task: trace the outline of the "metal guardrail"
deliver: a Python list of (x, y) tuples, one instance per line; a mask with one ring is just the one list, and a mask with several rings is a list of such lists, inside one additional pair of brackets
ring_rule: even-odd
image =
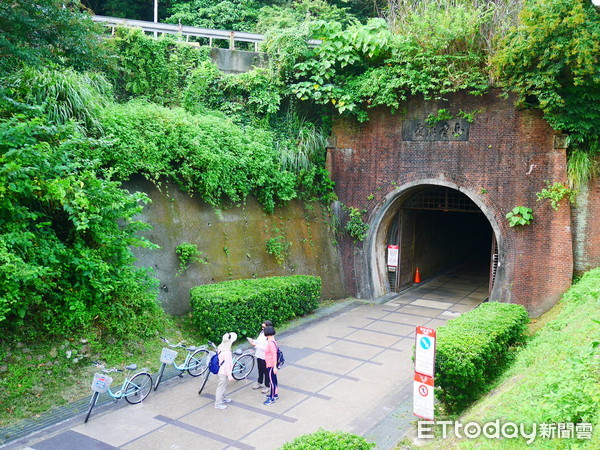
[[(255, 52), (258, 52), (258, 46), (260, 42), (264, 41), (265, 37), (261, 34), (236, 31), (219, 30), (196, 27), (162, 23), (137, 20), (133, 20), (106, 16), (92, 15), (93, 22), (98, 22), (112, 28), (111, 33), (114, 34), (115, 28), (119, 26), (139, 27), (145, 32), (149, 32), (154, 33), (155, 38), (159, 34), (180, 34), (187, 37), (200, 37), (209, 39), (209, 46), (212, 46), (214, 39), (229, 40), (229, 50), (235, 50), (235, 41), (254, 43)], [(319, 45), (322, 42), (318, 40), (311, 40), (308, 45), (313, 46)]]
[(121, 26), (125, 26), (141, 28), (143, 31), (154, 33), (155, 37), (159, 34), (180, 34), (186, 36), (209, 38), (209, 46), (212, 46), (213, 39), (229, 40), (229, 49), (235, 49), (235, 41), (254, 43), (255, 51), (258, 51), (258, 44), (264, 40), (264, 35), (244, 32), (209, 29), (196, 27), (145, 21), (94, 15), (92, 17), (93, 21), (101, 23), (112, 28), (112, 34), (114, 34), (115, 27)]

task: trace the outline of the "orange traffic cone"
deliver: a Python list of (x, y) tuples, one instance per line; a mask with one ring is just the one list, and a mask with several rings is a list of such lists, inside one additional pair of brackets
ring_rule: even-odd
[(420, 283), (421, 281), (420, 276), (419, 269), (417, 266), (416, 269), (414, 279), (414, 283)]

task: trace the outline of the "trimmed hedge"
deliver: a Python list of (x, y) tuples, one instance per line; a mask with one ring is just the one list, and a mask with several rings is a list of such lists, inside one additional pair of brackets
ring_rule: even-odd
[(439, 328), (437, 334), (436, 367), (436, 383), (440, 399), (445, 405), (449, 412), (458, 413), (487, 391), (492, 381), (498, 376), (514, 354), (513, 348), (524, 342), (525, 334), (529, 320), (527, 312), (523, 306), (514, 304), (491, 302), (485, 303), (455, 319), (449, 321), (447, 325)]
[(312, 276), (297, 275), (293, 276), (238, 280), (194, 287), (190, 291), (190, 302), (195, 323), (200, 333), (218, 343), (224, 333), (235, 331), (240, 337), (253, 336), (259, 331), (261, 321), (270, 320), (278, 326), (285, 322), (313, 311), (318, 306), (321, 295), (321, 278)]
[(363, 450), (368, 450), (376, 446), (375, 444), (369, 443), (361, 436), (339, 431), (333, 432), (320, 429), (317, 432), (303, 435), (283, 445), (280, 449), (285, 450), (338, 450), (342, 449)]

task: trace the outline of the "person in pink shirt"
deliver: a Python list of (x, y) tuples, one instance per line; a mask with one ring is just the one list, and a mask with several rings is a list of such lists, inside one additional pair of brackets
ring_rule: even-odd
[(215, 409), (226, 409), (227, 407), (226, 403), (230, 403), (232, 400), (226, 397), (225, 392), (228, 381), (234, 381), (232, 374), (233, 363), (232, 358), (232, 352), (231, 348), (233, 343), (237, 340), (237, 334), (232, 332), (224, 335), (222, 341), (217, 350), (220, 367), (218, 374), (218, 381), (215, 398)]
[(265, 359), (267, 370), (267, 374), (270, 386), (270, 392), (263, 404), (265, 405), (269, 405), (273, 403), (279, 398), (278, 394), (277, 365), (277, 343), (274, 338), (275, 334), (275, 330), (273, 326), (267, 326), (264, 330), (264, 334), (267, 338), (267, 344), (265, 350)]
[(255, 354), (258, 371), (258, 379), (256, 385), (252, 386), (254, 390), (261, 389), (262, 394), (266, 394), (270, 392), (270, 386), (267, 371), (265, 360), (265, 350), (267, 342), (267, 338), (264, 334), (264, 329), (268, 326), (273, 326), (272, 322), (266, 319), (262, 324), (260, 333), (256, 339), (247, 338), (250, 343), (255, 347)]

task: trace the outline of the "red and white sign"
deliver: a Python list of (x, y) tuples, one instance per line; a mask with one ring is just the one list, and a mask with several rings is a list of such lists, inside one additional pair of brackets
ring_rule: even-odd
[(387, 262), (388, 267), (397, 267), (398, 265), (399, 246), (397, 245), (388, 245), (387, 247), (388, 251), (388, 255)]
[(435, 357), (436, 335), (436, 330), (419, 326), (416, 329), (415, 352), (415, 358), (414, 371), (431, 377), (435, 377)]
[(413, 396), (413, 414), (418, 417), (428, 420), (434, 420), (434, 378), (418, 373), (414, 373)]

